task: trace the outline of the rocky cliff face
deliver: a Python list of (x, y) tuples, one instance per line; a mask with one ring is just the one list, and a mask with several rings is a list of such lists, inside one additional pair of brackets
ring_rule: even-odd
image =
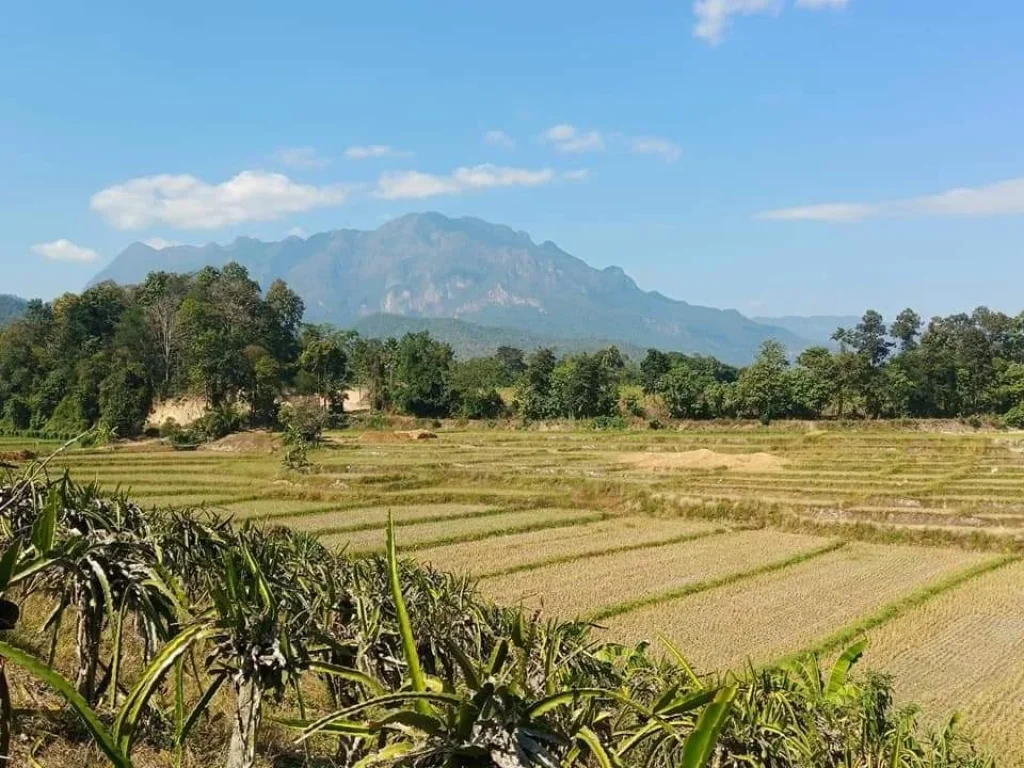
[(269, 243), (243, 237), (228, 245), (176, 246), (157, 251), (137, 242), (124, 251), (94, 281), (140, 282), (150, 270), (186, 271), (238, 261), (264, 286), (281, 277), (307, 301), (307, 320), (348, 326), (377, 313), (433, 318), (456, 318), (484, 325), (514, 328), (561, 337), (619, 339), (637, 345), (715, 355), (734, 364), (749, 362), (764, 339), (774, 336), (795, 351), (806, 343), (787, 329), (755, 322), (734, 311), (695, 306), (640, 289), (618, 266), (598, 271), (550, 242), (535, 244), (528, 234), (473, 218), (451, 219), (435, 213), (405, 215), (373, 231), (340, 230)]

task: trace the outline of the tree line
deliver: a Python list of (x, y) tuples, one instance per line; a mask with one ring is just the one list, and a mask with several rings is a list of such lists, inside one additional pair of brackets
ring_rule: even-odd
[(778, 418), (942, 418), (999, 415), (1011, 426), (1024, 426), (1024, 314), (1013, 317), (981, 307), (973, 312), (934, 318), (926, 325), (913, 309), (902, 310), (889, 326), (878, 312), (869, 309), (853, 328), (840, 328), (832, 335), (838, 349), (815, 346), (802, 351), (792, 365), (780, 343), (767, 340), (754, 363), (739, 372), (706, 360), (695, 360), (651, 349), (640, 365), (643, 391), (661, 396), (673, 418), (743, 417), (768, 421)]
[(615, 346), (596, 352), (558, 356), (548, 348), (529, 353), (501, 346), (494, 355), (458, 361), (451, 347), (423, 332), (387, 339), (361, 338), (356, 332), (303, 323), (304, 303), (283, 281), (276, 281), (264, 292), (243, 267), (234, 263), (189, 275), (155, 272), (137, 287), (104, 283), (50, 302), (30, 301), (22, 317), (0, 330), (0, 431), (74, 435), (96, 425), (124, 437), (140, 434), (154, 402), (186, 395), (203, 396), (212, 420), (229, 432), (242, 418), (253, 426), (277, 425), (284, 395), (315, 396), (325, 413), (342, 416), (347, 388), (361, 387), (373, 411), (433, 418), (611, 419), (661, 413), (687, 419), (736, 418), (865, 418), (1001, 416), (1011, 425), (1024, 427), (1024, 315), (1013, 317), (986, 309), (923, 321), (913, 310), (904, 310), (888, 326), (880, 314), (870, 309), (856, 326), (834, 333), (835, 348), (812, 346), (791, 359), (781, 344), (767, 340), (753, 364), (741, 369), (707, 357), (650, 349), (639, 362), (625, 358)]

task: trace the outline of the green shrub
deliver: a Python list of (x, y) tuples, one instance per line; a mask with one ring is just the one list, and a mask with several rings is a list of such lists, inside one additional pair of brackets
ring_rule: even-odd
[(623, 399), (623, 408), (626, 414), (638, 418), (642, 418), (646, 417), (646, 411), (641, 402), (640, 398), (635, 394), (628, 394)]
[(622, 430), (626, 429), (627, 425), (623, 417), (619, 416), (599, 416), (592, 419), (591, 423), (593, 428), (597, 430)]
[(18, 396), (14, 396), (7, 401), (4, 407), (3, 419), (6, 427), (12, 430), (19, 431), (29, 429), (32, 419), (32, 411), (28, 402), (22, 397)]
[(1012, 408), (1004, 415), (1003, 420), (1006, 426), (1016, 429), (1024, 429), (1024, 403), (1020, 403)]
[(224, 404), (207, 410), (203, 416), (192, 424), (189, 431), (202, 441), (211, 441), (220, 439), (241, 430), (243, 426), (243, 419), (233, 406)]
[(462, 398), (461, 413), (463, 417), (470, 419), (493, 419), (502, 417), (505, 412), (505, 404), (497, 390), (493, 389), (482, 391), (471, 391), (463, 394)]
[(285, 427), (282, 437), (282, 441), (285, 449), (282, 459), (284, 466), (289, 469), (301, 469), (309, 467), (308, 452), (322, 443), (323, 431), (330, 417), (328, 413), (316, 403), (306, 400), (295, 404), (282, 413), (282, 417)]
[(82, 404), (76, 393), (71, 393), (60, 401), (44, 428), (46, 432), (61, 433), (80, 433), (86, 431), (90, 426), (89, 422), (83, 412)]

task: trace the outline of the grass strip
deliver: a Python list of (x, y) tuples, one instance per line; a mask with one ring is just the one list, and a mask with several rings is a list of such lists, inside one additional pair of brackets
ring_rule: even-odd
[[(461, 535), (457, 535), (410, 544), (402, 545), (403, 552), (413, 552), (440, 546), (478, 541), (498, 536), (588, 524), (609, 519), (611, 515), (603, 513), (596, 513), (592, 515), (562, 519), (557, 518), (550, 520), (518, 526), (514, 525)], [(384, 548), (357, 553), (357, 556), (372, 556), (379, 553)]]
[(925, 586), (888, 604), (876, 612), (860, 619), (823, 638), (814, 645), (799, 652), (788, 654), (766, 665), (768, 667), (777, 667), (811, 655), (822, 655), (846, 646), (858, 638), (943, 594), (979, 577), (1020, 561), (1021, 557), (1017, 555), (1005, 555), (973, 565), (942, 580)]
[[(506, 514), (513, 510), (506, 508), (492, 508), (484, 510), (468, 512), (455, 515), (438, 514), (429, 516), (394, 520), (393, 524), (396, 528), (410, 525), (462, 520)], [(318, 535), (329, 535), (345, 533), (353, 533), (380, 528), (380, 521), (367, 521), (362, 523), (327, 527), (313, 531)], [(384, 515), (396, 509), (401, 509), (407, 505), (385, 507), (382, 511)], [(285, 520), (281, 519), (275, 521), (283, 525), (287, 524)], [(304, 513), (292, 517), (302, 517), (309, 513)]]
[(702, 531), (684, 534), (653, 542), (620, 545), (602, 550), (581, 553), (558, 555), (535, 561), (523, 563), (484, 573), (479, 576), (479, 580), (498, 577), (537, 569), (548, 566), (580, 561), (597, 557), (618, 554), (636, 550), (651, 549), (697, 540), (726, 533), (731, 531), (725, 528), (717, 528), (706, 531)]
[(702, 592), (726, 586), (785, 569), (790, 567), (841, 549), (847, 545), (847, 540), (838, 540), (817, 548), (798, 554), (786, 559), (769, 563), (749, 570), (734, 572), (715, 579), (690, 584), (671, 590), (645, 595), (636, 599), (613, 604), (599, 609), (585, 616), (585, 620), (595, 622), (618, 616), (647, 606), (671, 601)]

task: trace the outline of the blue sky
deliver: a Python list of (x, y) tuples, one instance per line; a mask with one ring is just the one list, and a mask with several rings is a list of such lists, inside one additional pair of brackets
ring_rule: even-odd
[(619, 264), (644, 287), (695, 303), (737, 308), (749, 314), (847, 314), (872, 306), (890, 314), (909, 303), (927, 316), (987, 305), (1017, 314), (1024, 305), (1024, 55), (1024, 6), (1012, 0), (705, 0), (682, 2), (359, 3), (180, 2), (8, 3), (0, 27), (0, 291), (48, 298), (80, 287), (131, 241), (223, 243), (243, 234), (269, 239), (342, 227), (372, 228), (409, 210), (480, 216), (549, 239), (597, 267)]

